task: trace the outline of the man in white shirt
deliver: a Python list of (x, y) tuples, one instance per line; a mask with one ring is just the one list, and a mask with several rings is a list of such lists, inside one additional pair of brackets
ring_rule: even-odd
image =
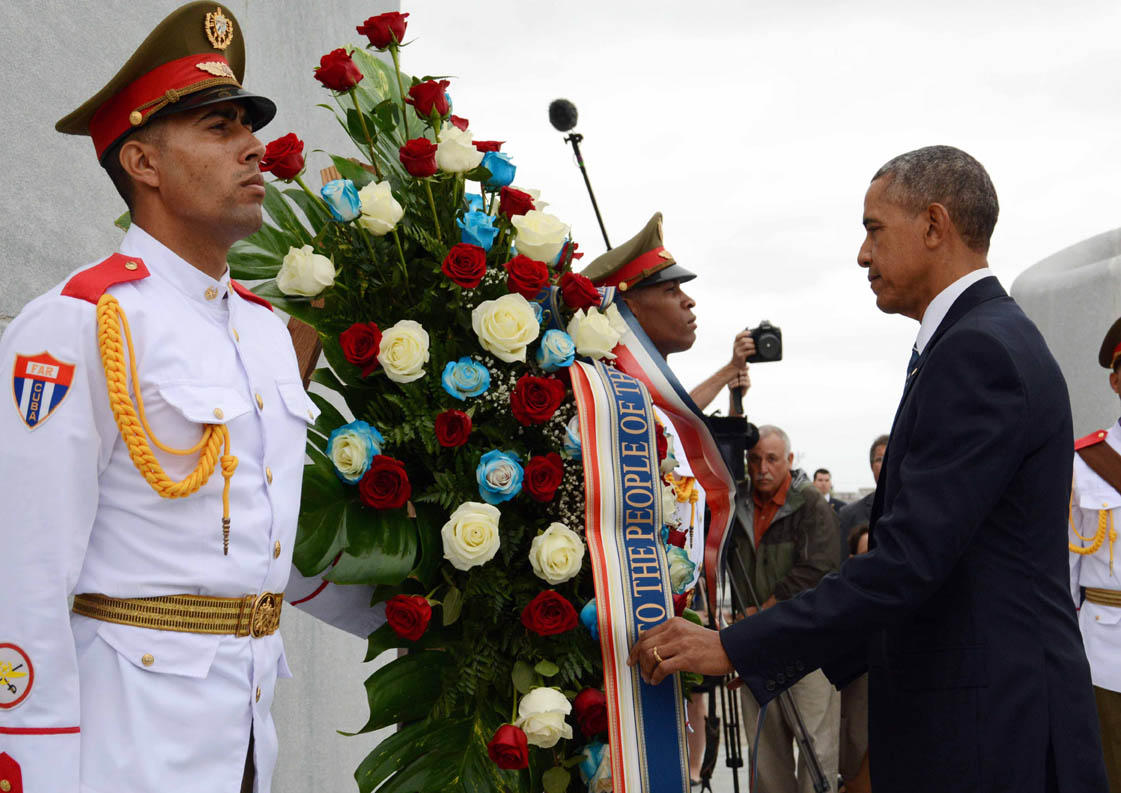
[(273, 117), (274, 104), (241, 88), (245, 46), (232, 12), (211, 2), (187, 4), (162, 21), (107, 86), (57, 125), (60, 131), (91, 136), (97, 155), (131, 210), (133, 223), (116, 254), (86, 267), (25, 307), (0, 340), (0, 365), (11, 368), (12, 401), (0, 411), (0, 487), (3, 493), (0, 568), (0, 791), (7, 793), (150, 793), (157, 790), (269, 791), (278, 741), (269, 711), (277, 678), (289, 676), (278, 626), (284, 599), (351, 616), (348, 629), (365, 636), (381, 618), (366, 607), (369, 593), (290, 576), (307, 429), (320, 412), (304, 392), (289, 334), (266, 302), (230, 279), (225, 257), (231, 244), (260, 228), (264, 186), (258, 167), (264, 148), (253, 133)]

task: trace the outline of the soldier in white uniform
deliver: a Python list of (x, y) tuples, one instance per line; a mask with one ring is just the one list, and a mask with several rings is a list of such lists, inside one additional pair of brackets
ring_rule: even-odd
[(0, 524), (0, 791), (7, 793), (145, 793), (186, 790), (269, 792), (278, 746), (269, 711), (277, 678), (289, 675), (277, 626), (283, 601), (299, 601), (363, 637), (379, 623), (363, 587), (331, 587), (290, 574), (307, 430), (319, 412), (304, 391), (290, 337), (267, 303), (230, 279), (225, 260), (229, 245), (259, 228), (264, 190), (258, 167), (264, 148), (253, 133), (276, 113), (272, 102), (241, 89), (245, 47), (232, 12), (213, 3), (191, 3), (165, 18), (104, 89), (58, 124), (59, 131), (91, 136), (99, 159), (132, 209), (133, 224), (116, 254), (85, 267), (25, 307), (0, 340), (0, 365), (11, 379), (11, 401), (0, 409), (0, 482), (5, 504)]
[[(1099, 430), (1077, 441), (1069, 527), (1071, 588), (1076, 606), (1080, 606), (1079, 622), (1090, 667), (1111, 793), (1121, 792), (1121, 547), (1116, 544), (1121, 516), (1121, 421), (1106, 430)], [(1121, 396), (1121, 322), (1119, 318), (1105, 335), (1098, 357), (1099, 364), (1110, 371), (1109, 382), (1113, 391)]]

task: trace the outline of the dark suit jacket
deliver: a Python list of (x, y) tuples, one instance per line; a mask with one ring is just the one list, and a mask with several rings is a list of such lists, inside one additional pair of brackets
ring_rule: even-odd
[(1038, 331), (993, 277), (969, 287), (955, 302), (909, 376), (891, 433), (873, 508), (871, 553), (852, 558), (815, 588), (723, 630), (720, 637), (737, 670), (760, 702), (764, 702), (819, 666), (839, 686), (868, 669), (871, 775), (876, 793), (1052, 793), (1096, 793), (1107, 788), (1089, 672), (1069, 592), (1066, 523), (1072, 460), (1072, 426), (1064, 378)]

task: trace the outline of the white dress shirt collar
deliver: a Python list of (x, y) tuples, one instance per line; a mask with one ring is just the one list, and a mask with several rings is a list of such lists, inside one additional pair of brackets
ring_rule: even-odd
[(141, 259), (151, 273), (167, 281), (193, 300), (215, 308), (220, 308), (226, 304), (221, 300), (227, 296), (229, 285), (229, 272), (228, 267), (220, 279), (214, 279), (196, 267), (190, 264), (134, 223), (130, 227), (120, 247), (121, 252)]
[(966, 289), (982, 279), (994, 275), (989, 267), (972, 271), (960, 278), (947, 287), (934, 298), (928, 306), (922, 318), (915, 344), (915, 349), (921, 354), (937, 330), (951, 307)]

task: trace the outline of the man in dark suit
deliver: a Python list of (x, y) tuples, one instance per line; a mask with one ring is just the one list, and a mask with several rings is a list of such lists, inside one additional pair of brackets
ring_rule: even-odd
[(983, 166), (964, 152), (942, 145), (900, 155), (876, 172), (865, 198), (864, 224), (867, 234), (858, 256), (881, 311), (903, 314), (922, 322), (889, 441), (872, 512), (872, 551), (852, 559), (817, 587), (716, 633), (677, 618), (647, 632), (632, 649), (631, 660), (652, 683), (682, 669), (710, 674), (737, 672), (762, 704), (819, 666), (838, 686), (869, 670), (871, 779), (874, 789), (888, 793), (1046, 793), (1088, 793), (1108, 790), (1089, 673), (1069, 593), (1066, 526), (1072, 453), (1072, 427), (1065, 383), (1040, 334), (987, 269), (986, 254), (998, 211), (996, 193)]

